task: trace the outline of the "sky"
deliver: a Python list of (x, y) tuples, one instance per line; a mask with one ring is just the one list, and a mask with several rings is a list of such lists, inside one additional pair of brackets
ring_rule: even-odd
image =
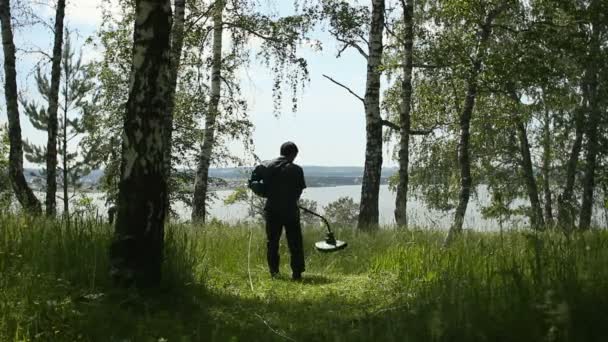
[[(277, 156), (281, 144), (289, 139), (298, 145), (300, 153), (296, 162), (302, 165), (345, 166), (363, 166), (365, 153), (365, 117), (362, 103), (346, 91), (324, 78), (325, 74), (350, 87), (360, 95), (364, 94), (366, 66), (364, 59), (355, 51), (347, 51), (337, 60), (337, 45), (328, 33), (319, 29), (312, 35), (322, 43), (322, 52), (304, 48), (301, 52), (309, 64), (310, 78), (299, 98), (297, 114), (292, 112), (290, 103), (286, 102), (279, 116), (273, 115), (272, 80), (269, 72), (256, 62), (247, 70), (242, 85), (243, 92), (248, 101), (250, 119), (255, 127), (253, 136), (256, 154), (263, 159), (269, 159)], [(94, 34), (100, 22), (99, 0), (68, 0), (66, 19), (68, 27), (77, 31), (76, 45)], [(42, 26), (16, 32), (15, 42), (18, 49), (33, 50), (39, 49), (51, 53), (53, 34)], [(32, 71), (41, 54), (32, 53), (17, 53), (18, 88), (29, 96), (36, 96)], [(46, 143), (46, 133), (35, 130), (22, 113), (21, 120), (24, 138), (41, 145)], [(285, 13), (290, 13), (293, 1), (276, 0), (268, 9)], [(246, 153), (239, 143), (230, 143), (230, 150), (238, 156), (247, 157)], [(48, 7), (39, 13), (51, 23), (54, 19), (54, 8)], [(100, 57), (100, 51), (86, 50), (83, 59), (88, 60)], [(397, 165), (390, 157), (388, 147), (384, 147), (385, 166)], [(0, 123), (6, 122), (6, 113), (2, 111)], [(26, 167), (33, 166), (26, 161)], [(4, 108), (3, 97), (0, 105)]]

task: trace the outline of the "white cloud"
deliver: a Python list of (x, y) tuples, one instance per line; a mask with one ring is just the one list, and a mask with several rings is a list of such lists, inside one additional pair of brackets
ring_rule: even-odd
[(96, 28), (101, 24), (102, 16), (102, 7), (111, 9), (113, 13), (118, 14), (120, 9), (120, 7), (116, 0), (103, 1), (95, 0), (76, 0), (67, 2), (66, 11), (66, 19), (71, 23), (78, 26), (87, 26)]

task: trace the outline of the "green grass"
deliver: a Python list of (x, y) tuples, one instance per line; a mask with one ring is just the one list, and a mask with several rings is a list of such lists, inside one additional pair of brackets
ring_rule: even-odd
[(608, 231), (595, 231), (568, 237), (552, 231), (538, 235), (522, 232), (503, 234), (467, 233), (449, 249), (441, 249), (442, 232), (429, 230), (409, 231), (385, 230), (366, 235), (349, 229), (337, 229), (339, 237), (349, 242), (347, 250), (332, 254), (318, 254), (310, 246), (323, 235), (320, 229), (307, 229), (305, 234), (307, 271), (303, 283), (290, 282), (286, 245), (282, 245), (282, 278), (270, 280), (266, 267), (263, 229), (258, 226), (229, 227), (216, 224), (205, 227), (174, 226), (168, 227), (163, 285), (160, 290), (147, 293), (113, 288), (108, 277), (108, 245), (111, 235), (111, 227), (90, 221), (76, 222), (69, 227), (57, 222), (0, 215), (0, 341), (388, 341), (608, 341)]

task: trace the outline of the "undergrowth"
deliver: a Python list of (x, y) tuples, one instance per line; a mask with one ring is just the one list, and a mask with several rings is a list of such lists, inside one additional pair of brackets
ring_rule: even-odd
[(607, 341), (608, 335), (608, 232), (599, 230), (566, 236), (558, 232), (536, 233), (517, 231), (506, 233), (466, 233), (449, 248), (441, 248), (444, 232), (433, 230), (382, 230), (372, 233), (362, 233), (348, 228), (336, 229), (339, 238), (348, 241), (350, 247), (338, 253), (324, 254), (314, 251), (312, 244), (323, 237), (322, 229), (308, 228), (305, 233), (307, 271), (301, 284), (289, 281), (288, 254), (283, 243), (281, 277), (271, 280), (265, 265), (264, 229), (256, 225), (225, 226), (217, 223), (204, 227), (183, 225), (167, 227), (163, 285), (159, 290), (145, 293), (113, 287), (108, 276), (108, 246), (112, 231), (110, 226), (94, 221), (61, 222), (0, 214), (0, 341), (373, 341)]

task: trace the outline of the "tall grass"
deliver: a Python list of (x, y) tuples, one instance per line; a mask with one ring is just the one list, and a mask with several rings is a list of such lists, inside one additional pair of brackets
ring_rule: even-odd
[(167, 227), (163, 286), (160, 290), (148, 293), (113, 288), (108, 276), (108, 247), (111, 237), (111, 227), (99, 222), (84, 220), (67, 225), (61, 222), (0, 214), (0, 341), (209, 341), (286, 341), (589, 341), (608, 341), (608, 234), (602, 230), (568, 236), (555, 232), (531, 234), (524, 231), (507, 233), (467, 233), (447, 250), (441, 247), (443, 233), (435, 230), (386, 230), (365, 234), (348, 228), (336, 229), (338, 237), (349, 242), (347, 250), (332, 254), (322, 254), (313, 250), (312, 243), (323, 236), (321, 229), (309, 228), (305, 232), (307, 270), (303, 283), (290, 282), (286, 246), (282, 246), (282, 278), (271, 280), (266, 269), (263, 227), (255, 225), (226, 226), (218, 223), (203, 227), (180, 225)]

